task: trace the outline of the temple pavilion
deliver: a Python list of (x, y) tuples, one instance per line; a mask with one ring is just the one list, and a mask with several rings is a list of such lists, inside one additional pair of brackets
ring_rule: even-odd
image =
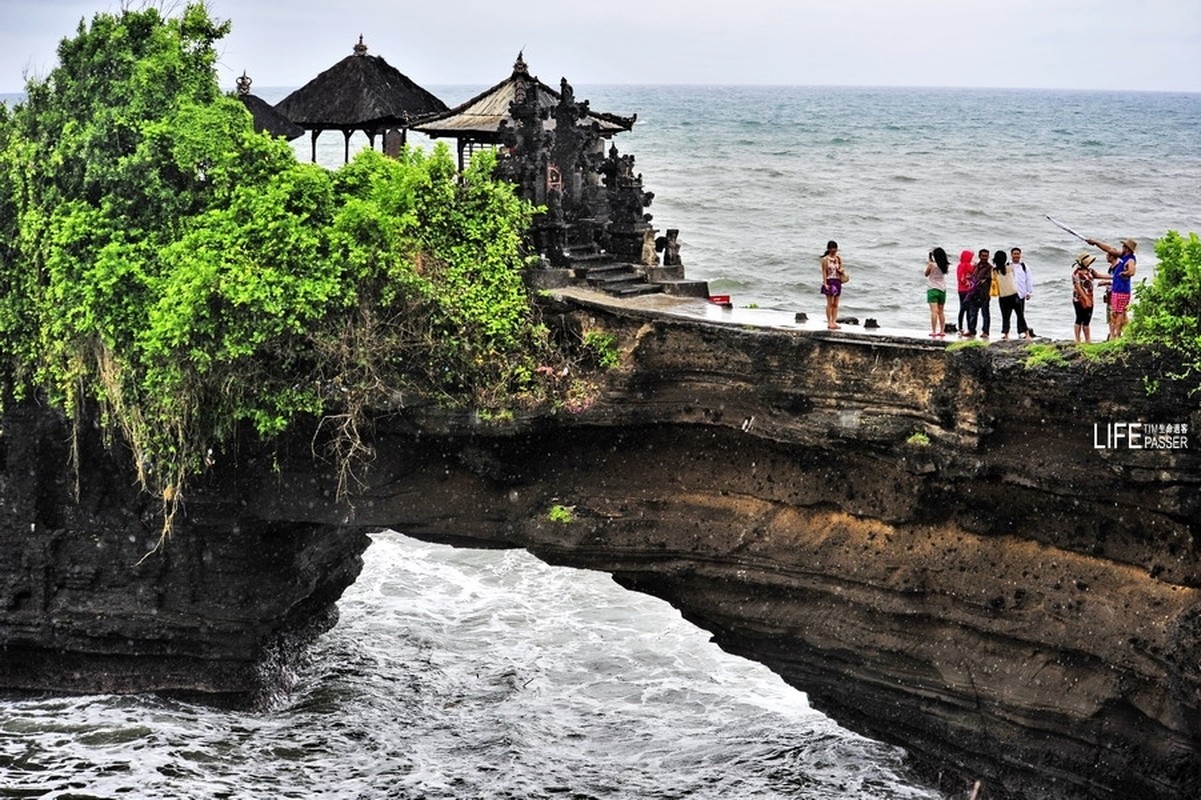
[(305, 130), (285, 117), (266, 101), (249, 91), (253, 80), (244, 72), (236, 81), (236, 95), (252, 116), (256, 130), (275, 136), (281, 136), (290, 141), (304, 134)]
[(280, 101), (274, 108), (290, 120), (312, 134), (312, 161), (317, 161), (317, 139), (321, 132), (329, 130), (341, 131), (345, 139), (345, 160), (349, 162), (350, 138), (355, 131), (363, 131), (374, 149), (375, 138), (396, 131), (402, 144), (407, 130), (415, 123), (447, 110), (445, 103), (398, 71), (379, 56), (370, 56), (361, 36), (349, 55)]
[[(522, 104), (534, 101), (545, 118), (545, 130), (554, 130), (556, 122), (551, 110), (561, 102), (562, 95), (530, 74), (523, 53), (519, 53), (509, 77), (454, 108), (434, 115), (410, 127), (433, 138), (453, 138), (457, 140), (458, 161), (460, 172), (477, 149), (505, 145), (506, 129), (516, 125), (512, 110), (514, 103)], [(637, 116), (625, 117), (588, 110), (576, 123), (590, 127), (595, 125), (600, 137), (608, 139), (618, 132), (631, 130)]]

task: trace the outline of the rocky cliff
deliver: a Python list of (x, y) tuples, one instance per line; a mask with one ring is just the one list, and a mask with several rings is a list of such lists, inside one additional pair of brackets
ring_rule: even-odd
[[(288, 665), (311, 639), (337, 622), (336, 600), (359, 573), (369, 538), (364, 531), (302, 520), (266, 521), (246, 506), (251, 496), (221, 493), (221, 514), (209, 515), (202, 497), (177, 535), (160, 545), (160, 504), (137, 492), (127, 458), (101, 449), (98, 434), (79, 439), (79, 474), (70, 465), (70, 430), (58, 413), (31, 402), (7, 403), (0, 436), (0, 688), (60, 692), (162, 692), (224, 704), (257, 704), (280, 687)], [(262, 466), (251, 457), (244, 466), (251, 475)]]
[(547, 315), (567, 332), (598, 327), (618, 336), (624, 363), (599, 384), (591, 406), (487, 421), (427, 408), (397, 409), (375, 421), (375, 458), (350, 506), (331, 503), (332, 477), (303, 437), (270, 453), (226, 454), (189, 504), (187, 522), (161, 552), (139, 562), (155, 532), (123, 472), (96, 447), (85, 453), (80, 499), (74, 499), (62, 428), (45, 409), (15, 405), (5, 418), (0, 579), (0, 682), (9, 687), (119, 691), (145, 688), (250, 695), (271, 684), (258, 669), (328, 620), (333, 600), (355, 576), (366, 530), (386, 526), (420, 537), (474, 546), (521, 546), (552, 562), (607, 571), (627, 587), (666, 598), (728, 650), (767, 664), (843, 725), (906, 747), (917, 761), (961, 786), (982, 778), (991, 797), (1185, 798), (1201, 795), (1201, 448), (1133, 449), (1111, 435), (1127, 423), (1166, 424), (1193, 440), (1201, 423), (1197, 403), (1166, 379), (1149, 395), (1143, 377), (1159, 373), (1149, 354), (1102, 364), (1074, 355), (1061, 365), (1028, 366), (1029, 350), (1018, 342), (948, 352), (940, 343), (869, 334), (813, 332), (694, 318), (576, 296)]

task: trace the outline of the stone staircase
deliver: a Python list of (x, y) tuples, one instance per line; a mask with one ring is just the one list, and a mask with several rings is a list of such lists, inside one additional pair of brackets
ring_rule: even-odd
[(611, 262), (590, 265), (583, 268), (584, 280), (588, 285), (617, 297), (629, 297), (663, 292), (663, 286), (650, 282), (645, 274), (628, 263)]
[(561, 253), (561, 260), (574, 276), (575, 280), (616, 297), (635, 297), (644, 295), (662, 293), (695, 296), (707, 296), (708, 291), (706, 282), (683, 280), (683, 267), (667, 268), (642, 266), (619, 260), (613, 253), (602, 251), (594, 241), (569, 244)]

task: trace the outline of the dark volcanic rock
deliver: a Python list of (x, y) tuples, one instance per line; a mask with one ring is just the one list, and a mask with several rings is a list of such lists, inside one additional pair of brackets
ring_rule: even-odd
[[(235, 503), (235, 515), (182, 520), (173, 537), (156, 550), (162, 523), (153, 502), (133, 490), (127, 462), (115, 462), (84, 436), (78, 501), (66, 446), (70, 435), (62, 418), (46, 408), (25, 402), (8, 407), (0, 439), (4, 468), (0, 483), (0, 683), (3, 688), (55, 692), (164, 692), (235, 704), (256, 703), (276, 689), (282, 670), (309, 640), (336, 623), (336, 600), (358, 575), (367, 535), (320, 523), (264, 521)], [(248, 465), (242, 478), (250, 480), (256, 471)]]
[[(551, 562), (608, 571), (625, 586), (666, 598), (728, 650), (767, 664), (847, 727), (905, 746), (918, 761), (962, 789), (982, 778), (989, 797), (1189, 798), (1201, 795), (1201, 457), (1198, 449), (1163, 451), (1097, 448), (1093, 425), (1124, 421), (1201, 424), (1197, 404), (1164, 380), (1157, 395), (1144, 394), (1141, 377), (1162, 372), (1148, 354), (1099, 367), (1076, 357), (1065, 367), (1027, 369), (1022, 348), (971, 348), (949, 353), (941, 344), (862, 334), (815, 334), (741, 327), (589, 305), (573, 314), (620, 336), (625, 359), (584, 412), (549, 411), (498, 424), (428, 408), (381, 417), (376, 424), (374, 460), (351, 509), (331, 503), (328, 469), (311, 458), (307, 439), (271, 473), (247, 454), (220, 470), (189, 504), (189, 522), (159, 555), (133, 566), (154, 537), (117, 468), (82, 481), (116, 484), (72, 503), (63, 459), (38, 459), (38, 439), (64, 441), (45, 413), (22, 405), (7, 420), (0, 640), (38, 664), (42, 685), (52, 688), (210, 689), (196, 683), (202, 663), (222, 664), (219, 691), (232, 691), (271, 646), (273, 633), (313, 609), (325, 610), (356, 571), (363, 530), (387, 526), (415, 536), (473, 546), (522, 546)], [(7, 657), (1, 676), (9, 685), (34, 686), (31, 679)], [(105, 684), (99, 666), (112, 656), (122, 680)], [(552, 505), (573, 507), (573, 523), (549, 520)]]

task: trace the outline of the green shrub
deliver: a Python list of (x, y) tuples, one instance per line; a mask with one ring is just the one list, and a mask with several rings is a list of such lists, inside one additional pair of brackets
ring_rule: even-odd
[(0, 371), (16, 396), (40, 391), (80, 425), (89, 406), (97, 406), (111, 439), (127, 443), (143, 487), (163, 499), (166, 533), (190, 478), (205, 468), (209, 450), (230, 442), (240, 428), (273, 437), (302, 417), (322, 419), (345, 491), (352, 463), (371, 452), (360, 433), (366, 407), (414, 392), (452, 403), (502, 408), (538, 388), (536, 366), (555, 360), (522, 282), (523, 240), (533, 212), (509, 184), (493, 178), (494, 157), (481, 153), (462, 177), (444, 144), (429, 153), (410, 148), (394, 160), (366, 150), (337, 173), (297, 162), (287, 142), (256, 132), (245, 107), (216, 86), (214, 45), (230, 27), (210, 19), (203, 4), (191, 4), (177, 18), (165, 19), (156, 8), (99, 15), (59, 46), (60, 63), (46, 79), (29, 82), (26, 101), (0, 115)]
[(547, 513), (547, 517), (549, 521), (562, 524), (568, 524), (575, 521), (574, 508), (557, 504), (552, 506)]
[(616, 337), (612, 334), (601, 330), (594, 329), (586, 332), (583, 337), (583, 342), (586, 352), (590, 354), (598, 366), (605, 368), (610, 368), (618, 366), (620, 362), (620, 354), (618, 350)]
[(1194, 231), (1186, 238), (1174, 231), (1169, 231), (1156, 243), (1155, 252), (1159, 261), (1154, 281), (1142, 283), (1136, 287), (1137, 303), (1133, 306), (1129, 334), (1132, 340), (1169, 352), (1176, 366), (1169, 371), (1168, 377), (1189, 382), (1192, 393), (1201, 392), (1201, 240)]
[(906, 444), (922, 447), (929, 446), (931, 442), (929, 437), (925, 432), (917, 431), (910, 435), (906, 441)]

